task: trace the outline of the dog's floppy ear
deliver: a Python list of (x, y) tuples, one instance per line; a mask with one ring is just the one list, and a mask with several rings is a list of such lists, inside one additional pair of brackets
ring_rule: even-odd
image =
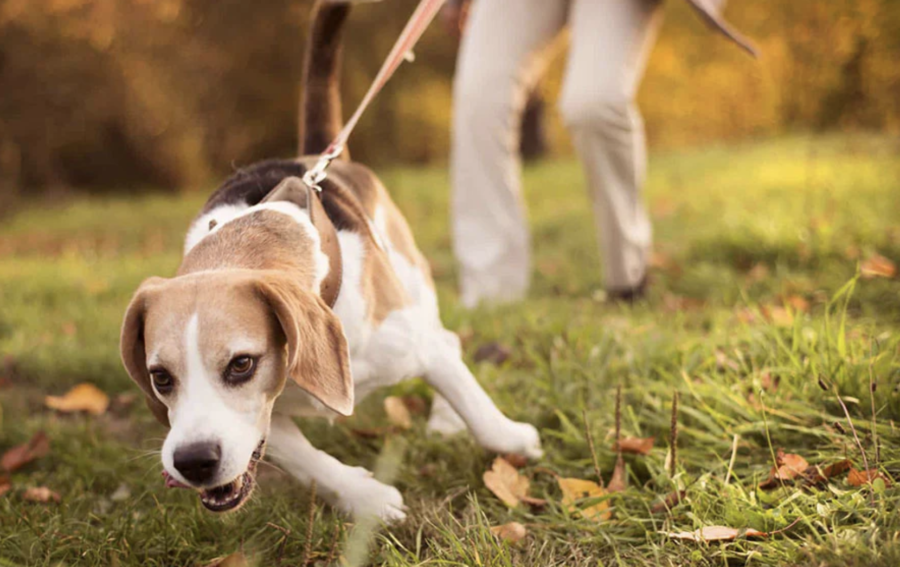
[(167, 408), (155, 395), (150, 382), (150, 378), (146, 363), (146, 355), (144, 337), (144, 320), (152, 290), (165, 282), (165, 278), (153, 277), (144, 281), (135, 294), (127, 309), (121, 330), (120, 343), (120, 355), (127, 372), (145, 394), (146, 402), (154, 416), (162, 423), (168, 427), (169, 425)]
[(286, 337), (288, 374), (299, 386), (331, 409), (345, 416), (351, 415), (354, 407), (354, 393), (347, 342), (340, 321), (320, 297), (306, 290), (296, 282), (288, 278), (275, 275), (268, 275), (256, 281), (257, 291), (272, 310)]

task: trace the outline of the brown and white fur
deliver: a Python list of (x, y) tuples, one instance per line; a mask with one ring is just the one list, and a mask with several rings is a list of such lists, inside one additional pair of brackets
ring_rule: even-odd
[[(534, 426), (509, 420), (496, 407), (462, 360), (458, 338), (442, 326), (429, 265), (416, 247), (406, 221), (374, 174), (363, 166), (343, 159), (332, 164), (320, 200), (297, 179), (315, 158), (302, 158), (288, 162), (267, 162), (238, 173), (212, 196), (187, 233), (184, 261), (174, 278), (150, 278), (140, 286), (126, 312), (120, 348), (126, 369), (142, 389), (154, 414), (171, 428), (161, 450), (164, 468), (173, 483), (199, 489), (204, 506), (215, 511), (233, 510), (245, 502), (253, 487), (253, 472), (264, 448), (280, 465), (303, 483), (315, 482), (321, 495), (352, 517), (376, 516), (388, 522), (405, 518), (403, 498), (394, 487), (380, 483), (364, 468), (347, 466), (310, 444), (292, 417), (350, 415), (356, 403), (378, 388), (420, 375), (437, 390), (429, 422), (429, 430), (451, 434), (467, 426), (481, 446), (493, 451), (540, 457), (540, 439)], [(307, 52), (300, 153), (320, 152), (341, 126), (337, 82), (341, 28), (349, 8), (345, 3), (319, 1)], [(333, 297), (335, 280), (340, 288), (333, 306), (325, 300)], [(328, 242), (336, 238), (337, 246), (328, 253)]]

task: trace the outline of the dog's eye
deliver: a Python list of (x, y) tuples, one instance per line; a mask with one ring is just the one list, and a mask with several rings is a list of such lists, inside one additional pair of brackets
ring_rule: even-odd
[(174, 387), (174, 380), (170, 373), (163, 369), (154, 369), (150, 371), (152, 381), (155, 388), (159, 394), (164, 395), (170, 393)]
[(240, 383), (249, 380), (254, 374), (256, 367), (256, 358), (246, 355), (240, 355), (233, 358), (227, 367), (224, 378), (228, 382), (234, 384)]

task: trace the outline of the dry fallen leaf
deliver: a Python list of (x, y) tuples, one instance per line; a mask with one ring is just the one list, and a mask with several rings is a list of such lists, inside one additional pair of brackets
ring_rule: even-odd
[(739, 321), (744, 324), (753, 324), (758, 321), (758, 317), (755, 311), (749, 308), (742, 308), (736, 312), (736, 316)]
[(605, 500), (596, 503), (583, 509), (579, 507), (578, 501), (588, 498), (599, 498), (608, 494), (607, 490), (592, 481), (573, 478), (556, 478), (563, 494), (562, 503), (570, 513), (578, 513), (586, 519), (597, 521), (608, 520), (611, 516), (609, 509), (609, 503)]
[(613, 450), (615, 451), (620, 449), (624, 453), (647, 455), (651, 452), (655, 442), (655, 437), (646, 438), (626, 437), (619, 442), (618, 449), (614, 443)]
[(502, 455), (502, 456), (506, 461), (514, 467), (518, 469), (525, 467), (528, 463), (528, 458), (522, 455), (521, 455), (511, 453)]
[(409, 429), (412, 425), (412, 420), (409, 411), (402, 398), (393, 396), (389, 396), (384, 399), (384, 409), (390, 423), (395, 426), (402, 429)]
[(666, 313), (691, 312), (695, 312), (703, 308), (705, 304), (702, 300), (694, 298), (681, 296), (676, 294), (666, 293), (663, 297), (663, 308)]
[(354, 436), (365, 439), (376, 439), (384, 437), (393, 431), (391, 427), (379, 427), (377, 428), (351, 428), (351, 432)]
[(799, 295), (790, 295), (786, 297), (785, 296), (784, 301), (785, 305), (790, 306), (794, 310), (798, 312), (809, 312), (810, 308), (809, 301), (803, 297)]
[(892, 487), (892, 480), (877, 469), (871, 469), (867, 471), (861, 471), (851, 467), (847, 479), (851, 486), (858, 487), (871, 483), (878, 479), (882, 479), (886, 487)]
[(769, 371), (763, 371), (760, 377), (760, 382), (763, 389), (770, 392), (775, 392), (780, 384), (780, 376), (778, 375), (773, 376)]
[(607, 486), (607, 490), (611, 493), (624, 491), (627, 487), (627, 478), (624, 460), (621, 455), (618, 455), (616, 464), (612, 476), (608, 485)]
[(204, 567), (247, 567), (249, 564), (243, 553), (239, 552), (236, 552), (223, 558), (215, 559)]
[(861, 274), (864, 279), (883, 278), (893, 278), (896, 274), (896, 266), (893, 261), (878, 254), (874, 254), (862, 262), (860, 265)]
[(740, 535), (747, 537), (763, 537), (767, 535), (766, 533), (750, 528), (743, 530), (722, 526), (707, 526), (691, 532), (668, 532), (667, 535), (674, 539), (679, 539), (695, 541), (731, 541), (735, 539)]
[(73, 412), (85, 411), (95, 415), (100, 415), (105, 412), (109, 404), (109, 397), (103, 392), (93, 385), (88, 383), (82, 383), (69, 390), (66, 394), (60, 397), (54, 396), (47, 396), (45, 399), (45, 405), (50, 408), (59, 411), (68, 413)]
[(735, 361), (729, 357), (723, 352), (717, 349), (714, 354), (715, 355), (716, 365), (718, 370), (724, 370), (729, 369), (733, 371), (737, 371), (740, 370), (740, 365)]
[(517, 522), (511, 522), (506, 524), (495, 526), (490, 528), (491, 533), (500, 539), (510, 541), (511, 543), (515, 543), (525, 538), (528, 533), (526, 527)]
[(793, 324), (794, 318), (791, 312), (785, 308), (780, 306), (761, 306), (760, 310), (763, 315), (769, 322), (778, 327), (791, 327)]
[(411, 415), (420, 415), (425, 414), (428, 408), (426, 402), (422, 397), (414, 395), (408, 395), (401, 398), (404, 404)]
[(801, 456), (794, 454), (786, 454), (781, 450), (779, 450), (776, 457), (776, 462), (777, 466), (771, 469), (769, 478), (758, 486), (761, 488), (773, 488), (781, 485), (781, 483), (790, 481), (804, 474), (809, 467), (808, 462)]
[(492, 342), (480, 346), (476, 351), (473, 357), (475, 362), (489, 362), (498, 365), (502, 364), (509, 358), (511, 353), (509, 348), (497, 342)]
[(110, 410), (115, 413), (123, 413), (130, 408), (138, 398), (138, 392), (127, 392), (118, 395), (111, 401)]
[(6, 452), (0, 459), (0, 465), (5, 470), (9, 472), (13, 472), (33, 460), (39, 458), (48, 454), (50, 449), (49, 440), (47, 436), (43, 431), (38, 431), (31, 439), (28, 443), (14, 447)]
[(809, 468), (804, 475), (807, 479), (807, 482), (814, 485), (824, 483), (829, 479), (842, 474), (846, 472), (852, 468), (851, 462), (845, 459), (822, 468), (814, 466)]
[(47, 503), (51, 501), (58, 502), (60, 501), (60, 495), (46, 487), (41, 486), (39, 487), (33, 487), (26, 489), (23, 494), (23, 498), (30, 501), (42, 503)]
[(768, 278), (770, 274), (770, 271), (767, 265), (760, 263), (756, 263), (747, 273), (746, 278), (749, 283), (754, 283), (762, 281)]
[(507, 461), (501, 457), (497, 457), (493, 462), (491, 470), (485, 472), (483, 476), (484, 483), (487, 488), (509, 507), (515, 507), (526, 497), (530, 484), (528, 478), (523, 476)]
[(651, 507), (651, 513), (659, 513), (667, 511), (673, 508), (683, 500), (686, 495), (686, 491), (682, 490), (674, 492), (668, 494), (662, 501), (658, 502)]

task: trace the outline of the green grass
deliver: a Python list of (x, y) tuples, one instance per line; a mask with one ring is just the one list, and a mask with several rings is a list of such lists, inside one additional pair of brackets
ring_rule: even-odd
[[(512, 357), (502, 365), (474, 364), (475, 373), (506, 413), (539, 426), (547, 456), (522, 472), (532, 477), (532, 494), (550, 500), (545, 510), (508, 509), (484, 488), (481, 477), (493, 458), (465, 437), (445, 441), (424, 435), (424, 417), (417, 417), (414, 429), (385, 440), (356, 437), (351, 429), (385, 424), (380, 393), (367, 401), (353, 420), (332, 426), (317, 421), (301, 424), (317, 445), (349, 463), (373, 467), (385, 448), (403, 455), (396, 480), (412, 512), (407, 523), (378, 533), (364, 563), (394, 566), (429, 565), (541, 566), (560, 565), (895, 565), (900, 563), (900, 488), (854, 489), (841, 477), (820, 489), (758, 490), (778, 447), (801, 454), (814, 465), (849, 457), (860, 468), (862, 459), (836, 396), (843, 395), (870, 464), (877, 459), (873, 433), (877, 433), (880, 469), (900, 480), (900, 393), (900, 285), (896, 279), (855, 279), (858, 260), (877, 252), (900, 263), (900, 140), (880, 137), (842, 137), (789, 139), (653, 155), (647, 192), (663, 266), (655, 271), (650, 301), (633, 309), (605, 304), (592, 220), (578, 165), (571, 160), (542, 164), (525, 173), (535, 244), (535, 278), (531, 295), (523, 304), (466, 312), (457, 305), (447, 225), (447, 177), (443, 169), (401, 169), (381, 172), (435, 268), (446, 324), (466, 336), (467, 358), (485, 342), (498, 341), (511, 347)], [(263, 467), (261, 487), (242, 512), (223, 517), (204, 512), (193, 493), (163, 489), (157, 452), (166, 431), (139, 405), (94, 418), (57, 415), (43, 408), (42, 396), (88, 380), (112, 394), (134, 391), (117, 358), (118, 325), (129, 296), (144, 277), (175, 272), (185, 227), (206, 195), (204, 190), (190, 196), (86, 199), (51, 208), (33, 208), (8, 218), (0, 234), (0, 370), (13, 384), (0, 388), (0, 452), (44, 428), (52, 439), (52, 453), (11, 475), (15, 489), (0, 499), (0, 565), (197, 565), (242, 548), (262, 565), (299, 565), (308, 546), (315, 560), (323, 561), (337, 530), (349, 531), (327, 507), (318, 506), (308, 543), (309, 493), (274, 467)], [(623, 385), (623, 434), (657, 437), (650, 456), (626, 458), (631, 488), (610, 498), (614, 520), (598, 524), (574, 517), (559, 504), (560, 493), (547, 469), (565, 476), (592, 478), (593, 468), (581, 416), (586, 411), (606, 480), (613, 469), (614, 391)], [(798, 523), (772, 538), (703, 545), (674, 542), (661, 532), (717, 525), (774, 530)], [(779, 327), (760, 313), (794, 295), (808, 300), (811, 309)], [(666, 473), (672, 393), (680, 393), (677, 476)], [(514, 547), (494, 540), (486, 527), (513, 520), (528, 525), (529, 537)], [(61, 493), (61, 505), (26, 503), (21, 491), (44, 484)], [(649, 508), (677, 485), (687, 487), (687, 498), (667, 514), (652, 514)], [(397, 392), (430, 394), (419, 382), (398, 386)], [(763, 389), (764, 374), (779, 377), (778, 389)], [(726, 483), (735, 435), (739, 439), (730, 480)], [(110, 499), (123, 484), (131, 497)], [(870, 378), (879, 386), (872, 399)]]

